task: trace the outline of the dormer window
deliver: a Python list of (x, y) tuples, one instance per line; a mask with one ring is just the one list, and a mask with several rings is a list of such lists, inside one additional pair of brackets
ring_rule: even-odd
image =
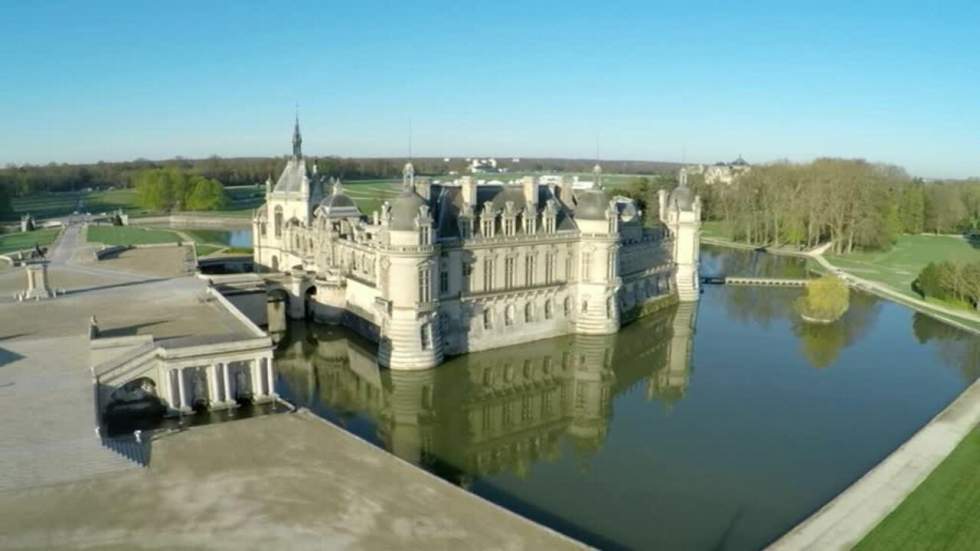
[(427, 245), (431, 245), (431, 226), (427, 224), (422, 224), (419, 229), (419, 244), (423, 246)]

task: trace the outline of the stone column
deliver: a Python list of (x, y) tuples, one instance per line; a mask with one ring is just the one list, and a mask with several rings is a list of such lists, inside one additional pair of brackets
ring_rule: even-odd
[(274, 378), (273, 376), (274, 374), (272, 362), (272, 357), (268, 357), (264, 359), (265, 367), (267, 375), (268, 387), (268, 393), (271, 397), (275, 395)]
[(210, 367), (209, 381), (208, 384), (210, 397), (212, 404), (216, 404), (220, 402), (220, 389), (218, 384), (219, 380), (219, 365), (216, 363), (212, 363)]
[(171, 369), (168, 375), (168, 385), (170, 389), (171, 404), (175, 409), (179, 409), (181, 400), (179, 382), (179, 380), (175, 386), (173, 373), (177, 373), (179, 378), (179, 370)]
[(259, 370), (259, 359), (256, 358), (249, 361), (249, 366), (251, 381), (251, 387), (253, 395), (253, 399), (257, 399), (262, 394), (261, 381)]
[(225, 397), (225, 401), (230, 403), (234, 402), (234, 398), (231, 393), (231, 384), (229, 364), (226, 362), (222, 364), (224, 380)]
[(185, 379), (183, 369), (179, 368), (177, 369), (178, 377), (178, 382), (180, 397), (180, 409), (182, 412), (186, 406), (187, 408), (187, 399), (185, 383)]

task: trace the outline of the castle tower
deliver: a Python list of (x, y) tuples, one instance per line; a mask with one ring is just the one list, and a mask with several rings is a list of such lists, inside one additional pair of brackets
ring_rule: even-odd
[(672, 240), (672, 259), (675, 266), (674, 283), (680, 300), (684, 302), (699, 300), (700, 290), (698, 271), (700, 247), (701, 202), (699, 196), (695, 196), (687, 185), (687, 172), (683, 168), (680, 172), (680, 185), (668, 195), (664, 189), (659, 191), (660, 220), (665, 224)]
[(407, 163), (404, 172), (404, 188), (389, 209), (385, 209), (382, 224), (386, 227), (387, 241), (380, 274), (384, 304), (379, 351), (379, 364), (394, 369), (428, 369), (442, 362), (443, 355), (441, 334), (439, 329), (437, 280), (439, 271), (438, 261), (439, 253), (431, 214), (425, 200), (414, 190), (414, 173), (411, 163)]
[(577, 245), (578, 271), (576, 317), (576, 333), (596, 335), (616, 333), (620, 325), (620, 307), (617, 295), (620, 285), (618, 270), (618, 213), (601, 187), (601, 173), (597, 164), (596, 169), (596, 187), (576, 193), (575, 219), (582, 236)]

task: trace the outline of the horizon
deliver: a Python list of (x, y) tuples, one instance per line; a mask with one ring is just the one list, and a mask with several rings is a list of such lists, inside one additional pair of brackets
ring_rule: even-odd
[(304, 16), (269, 25), (268, 4), (135, 6), (106, 2), (64, 18), (75, 2), (39, 6), (13, 5), (0, 27), (0, 46), (15, 53), (0, 76), (0, 114), (8, 131), (0, 135), (0, 166), (124, 162), (141, 159), (276, 157), (287, 152), (297, 102), (306, 150), (322, 156), (365, 158), (513, 157), (708, 164), (743, 156), (753, 164), (839, 156), (901, 166), (914, 176), (938, 179), (980, 177), (980, 108), (971, 93), (980, 83), (971, 53), (980, 49), (971, 24), (980, 8), (974, 4), (946, 5), (925, 12), (917, 5), (788, 7), (779, 3), (701, 9), (640, 4), (614, 12), (585, 5), (548, 7), (365, 6), (327, 7), (311, 3), (293, 9)]

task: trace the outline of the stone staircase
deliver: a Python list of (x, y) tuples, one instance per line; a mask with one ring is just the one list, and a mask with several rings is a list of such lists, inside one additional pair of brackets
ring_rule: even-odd
[[(133, 446), (125, 446), (119, 451), (109, 448), (93, 432), (74, 438), (40, 443), (4, 450), (0, 455), (0, 492), (82, 481), (96, 477), (139, 468), (141, 463), (129, 457), (132, 453), (137, 458), (141, 457)], [(141, 456), (149, 458), (148, 450)]]

